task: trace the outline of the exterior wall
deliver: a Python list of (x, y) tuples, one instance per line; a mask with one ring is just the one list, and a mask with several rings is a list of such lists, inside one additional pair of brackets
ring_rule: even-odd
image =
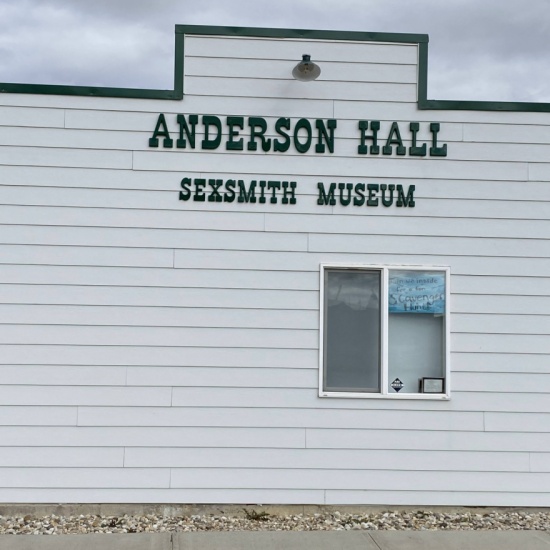
[[(203, 36), (185, 37), (184, 101), (22, 94), (0, 94), (0, 212), (2, 223), (0, 250), (0, 365), (0, 502), (164, 502), (488, 505), (550, 506), (550, 135), (550, 113), (417, 110), (418, 44)], [(450, 401), (318, 398), (319, 342), (319, 264), (329, 262), (445, 265), (451, 268), (451, 397)], [(271, 126), (277, 117), (337, 119), (335, 154), (239, 152), (150, 148), (147, 144), (161, 112), (177, 138), (176, 113), (265, 117)], [(187, 202), (177, 200), (182, 177), (297, 180), (297, 205)], [(440, 142), (449, 145), (446, 158), (357, 155), (357, 120), (381, 120), (383, 137), (394, 120), (405, 130), (411, 120), (421, 122), (420, 141), (430, 141), (429, 122), (441, 122)], [(318, 206), (318, 181), (415, 184), (415, 208)], [(289, 72), (304, 52), (322, 66), (321, 80), (311, 83), (295, 82)]]

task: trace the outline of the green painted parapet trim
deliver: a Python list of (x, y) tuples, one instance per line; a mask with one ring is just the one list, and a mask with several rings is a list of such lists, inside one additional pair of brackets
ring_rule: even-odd
[(427, 100), (428, 64), (428, 34), (384, 33), (349, 31), (281, 29), (189, 25), (175, 25), (175, 51), (174, 88), (170, 90), (54, 85), (8, 83), (0, 83), (0, 93), (14, 93), (124, 98), (177, 100), (183, 99), (184, 35), (226, 36), (238, 36), (268, 38), (355, 41), (360, 42), (379, 42), (409, 44), (415, 44), (419, 46), (418, 82), (417, 95), (419, 110), (451, 110), (550, 112), (550, 103), (472, 101), (438, 100)]
[(550, 112), (550, 103), (518, 102), (502, 102), (480, 101), (441, 100), (435, 100), (419, 99), (418, 106), (420, 110), (462, 110), (485, 111), (513, 111), (536, 112)]
[(420, 43), (428, 42), (428, 35), (422, 34), (390, 33), (383, 33), (351, 31), (312, 30), (290, 29), (266, 28), (232, 27), (189, 25), (176, 25), (175, 30), (176, 34), (236, 36), (267, 38), (305, 39), (320, 40), (337, 40), (367, 42)]
[(467, 101), (453, 100), (431, 100), (427, 99), (428, 66), (428, 46), (427, 41), (419, 43), (418, 85), (418, 108), (422, 110), (460, 110), (483, 111), (512, 111), (535, 112), (550, 112), (550, 103), (516, 102)]
[(0, 83), (0, 93), (38, 94), (43, 95), (79, 96), (98, 97), (128, 98), (147, 99), (183, 100), (183, 51), (184, 35), (176, 33), (175, 40), (174, 90), (165, 90), (130, 88), (102, 87), (37, 84), (5, 83)]
[(159, 90), (145, 89), (123, 88), (99, 87), (78, 86), (37, 84), (0, 83), (0, 93), (10, 93), (52, 95), (77, 96), (108, 97), (131, 98), (158, 99), (183, 99), (183, 94), (177, 97), (175, 90)]

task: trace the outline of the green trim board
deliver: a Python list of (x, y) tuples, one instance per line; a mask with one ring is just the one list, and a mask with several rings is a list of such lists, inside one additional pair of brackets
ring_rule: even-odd
[(453, 110), (500, 111), (550, 112), (550, 103), (516, 102), (441, 100), (428, 100), (428, 35), (422, 34), (362, 32), (358, 31), (312, 30), (268, 28), (233, 27), (192, 25), (175, 25), (174, 88), (170, 90), (131, 88), (101, 87), (11, 83), (0, 83), (0, 93), (11, 93), (57, 95), (171, 100), (182, 100), (184, 96), (183, 85), (184, 39), (185, 35), (228, 36), (323, 40), (355, 41), (418, 44), (419, 49), (417, 101), (419, 110)]
[(417, 43), (427, 43), (429, 39), (427, 34), (385, 33), (353, 31), (315, 30), (268, 28), (232, 27), (189, 25), (176, 25), (175, 30), (176, 34), (200, 35), (235, 36), (267, 38), (277, 38), (323, 40), (342, 40), (347, 41), (370, 42)]
[(175, 39), (174, 66), (174, 88), (170, 90), (131, 88), (79, 86), (40, 84), (6, 83), (0, 83), (0, 93), (13, 93), (28, 94), (49, 95), (103, 97), (147, 99), (183, 100), (183, 70), (184, 48), (184, 35), (176, 32)]
[(419, 43), (418, 86), (418, 108), (421, 110), (462, 110), (485, 111), (512, 111), (535, 112), (550, 112), (550, 103), (518, 102), (506, 102), (446, 100), (433, 100), (427, 99), (428, 71), (428, 45), (427, 40)]

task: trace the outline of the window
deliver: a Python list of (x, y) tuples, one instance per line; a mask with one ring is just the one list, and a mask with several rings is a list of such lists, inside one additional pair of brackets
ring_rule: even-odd
[(448, 267), (406, 266), (359, 266), (321, 265), (321, 278), (320, 395), (344, 397), (449, 398), (449, 271)]

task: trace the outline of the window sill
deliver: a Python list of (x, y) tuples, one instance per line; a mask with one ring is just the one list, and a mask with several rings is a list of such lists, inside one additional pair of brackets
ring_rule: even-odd
[(371, 393), (373, 394), (346, 392), (320, 392), (319, 397), (345, 398), (358, 399), (379, 399), (402, 400), (424, 400), (447, 401), (451, 398), (449, 394), (391, 394)]

